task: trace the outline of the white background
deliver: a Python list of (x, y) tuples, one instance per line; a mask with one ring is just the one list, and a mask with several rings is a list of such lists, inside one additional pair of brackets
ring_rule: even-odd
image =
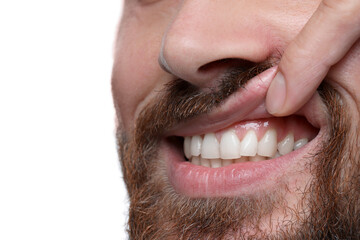
[(0, 0), (0, 239), (5, 240), (20, 239), (52, 240), (107, 239), (126, 239), (125, 230), (128, 203), (117, 158), (114, 134), (114, 114), (110, 85), (112, 61), (112, 52), (117, 24), (120, 17), (122, 5), (122, 0), (63, 0), (59, 1), (43, 0)]

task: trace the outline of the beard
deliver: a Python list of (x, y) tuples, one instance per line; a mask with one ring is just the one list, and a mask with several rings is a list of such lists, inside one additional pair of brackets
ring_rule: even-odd
[[(176, 193), (167, 178), (165, 160), (159, 156), (158, 151), (164, 132), (177, 124), (202, 114), (206, 114), (219, 105), (233, 93), (245, 85), (248, 80), (270, 67), (272, 63), (268, 61), (254, 66), (249, 66), (244, 69), (232, 69), (225, 75), (216, 88), (203, 91), (184, 81), (178, 80), (169, 83), (161, 93), (141, 111), (137, 120), (133, 132), (127, 133), (120, 126), (117, 131), (117, 137), (123, 174), (130, 200), (128, 230), (130, 239), (299, 239), (360, 239), (360, 169), (356, 135), (350, 132), (351, 122), (346, 105), (337, 91), (325, 82), (319, 87), (318, 92), (328, 112), (328, 128), (321, 145), (313, 153), (309, 153), (310, 163), (306, 166), (312, 175), (312, 179), (302, 191), (299, 203), (295, 208), (288, 208), (285, 196), (288, 192), (286, 182), (280, 183), (279, 190), (252, 196), (246, 196), (215, 198), (190, 198)], [(290, 218), (279, 223), (280, 228), (271, 233), (261, 230), (260, 223), (264, 216), (270, 216), (282, 206)], [(180, 148), (182, 143), (176, 138), (166, 139)]]

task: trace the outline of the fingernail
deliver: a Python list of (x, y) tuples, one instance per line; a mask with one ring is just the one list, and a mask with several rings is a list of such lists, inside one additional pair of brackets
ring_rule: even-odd
[(284, 76), (279, 71), (274, 78), (271, 84), (267, 93), (266, 102), (266, 106), (267, 110), (270, 114), (274, 114), (278, 113), (281, 109), (284, 103), (286, 94), (286, 88)]

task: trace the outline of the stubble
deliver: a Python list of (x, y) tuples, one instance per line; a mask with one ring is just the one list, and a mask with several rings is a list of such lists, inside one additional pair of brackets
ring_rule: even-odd
[[(286, 182), (281, 183), (281, 190), (250, 197), (222, 198), (189, 198), (175, 192), (166, 176), (164, 160), (159, 158), (158, 151), (163, 131), (181, 122), (210, 111), (238, 89), (245, 86), (247, 81), (272, 65), (272, 62), (266, 62), (248, 69), (237, 69), (230, 71), (216, 89), (202, 91), (182, 80), (173, 81), (142, 111), (137, 120), (135, 131), (127, 135), (120, 125), (117, 133), (122, 169), (130, 200), (129, 221), (129, 239), (279, 239), (360, 239), (360, 191), (359, 160), (356, 146), (352, 145), (355, 136), (349, 132), (351, 122), (345, 105), (341, 100), (340, 95), (327, 83), (322, 84), (318, 91), (328, 111), (330, 126), (322, 144), (317, 150), (309, 155), (313, 162), (307, 166), (314, 178), (303, 191), (300, 203), (296, 209), (287, 209), (292, 215), (292, 220), (281, 223), (281, 230), (272, 235), (262, 231), (260, 227), (261, 219), (265, 216), (271, 216), (275, 208), (286, 207), (285, 195), (287, 190)], [(173, 144), (179, 144), (175, 138)]]

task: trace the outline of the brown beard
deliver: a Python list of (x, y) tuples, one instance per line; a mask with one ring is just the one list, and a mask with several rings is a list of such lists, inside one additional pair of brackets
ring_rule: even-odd
[[(325, 82), (318, 90), (329, 112), (329, 131), (323, 145), (312, 157), (314, 162), (310, 167), (315, 180), (311, 182), (304, 193), (301, 209), (289, 210), (295, 213), (292, 221), (284, 222), (282, 230), (274, 235), (268, 236), (260, 230), (258, 223), (263, 216), (271, 215), (275, 206), (284, 205), (283, 192), (273, 192), (251, 197), (195, 199), (177, 194), (168, 181), (164, 168), (164, 162), (156, 155), (164, 131), (181, 122), (210, 111), (246, 83), (250, 79), (271, 66), (270, 61), (250, 68), (231, 70), (221, 81), (218, 88), (202, 91), (182, 80), (175, 81), (168, 85), (164, 91), (142, 111), (138, 118), (134, 132), (127, 135), (120, 127), (117, 134), (122, 168), (130, 200), (129, 223), (129, 234), (131, 239), (250, 239), (360, 239), (360, 190), (359, 163), (354, 136), (350, 134), (350, 119), (347, 113), (345, 104), (341, 100), (339, 94)], [(250, 226), (255, 230), (250, 233), (245, 230)], [(303, 214), (302, 209), (307, 209), (307, 213)]]

